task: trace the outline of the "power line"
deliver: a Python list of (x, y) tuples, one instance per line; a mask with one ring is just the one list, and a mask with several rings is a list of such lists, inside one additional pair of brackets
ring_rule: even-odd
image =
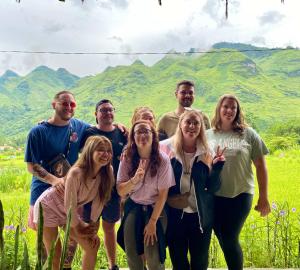
[(252, 52), (262, 52), (275, 51), (279, 51), (300, 50), (297, 48), (287, 47), (289, 48), (273, 48), (267, 49), (269, 48), (263, 49), (242, 49), (238, 50), (222, 49), (207, 51), (182, 51), (178, 52), (174, 51), (166, 52), (70, 52), (48, 51), (37, 51), (15, 50), (0, 50), (0, 53), (4, 53), (25, 54), (41, 54), (64, 55), (175, 55), (198, 54), (203, 54), (207, 53), (211, 54), (226, 53)]

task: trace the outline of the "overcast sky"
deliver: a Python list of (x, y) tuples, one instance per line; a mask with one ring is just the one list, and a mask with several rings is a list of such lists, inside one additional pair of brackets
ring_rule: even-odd
[[(207, 50), (215, 43), (223, 41), (248, 43), (256, 46), (275, 47), (284, 47), (289, 46), (300, 47), (300, 37), (299, 33), (300, 23), (300, 0), (286, 0), (284, 5), (280, 0), (229, 0), (229, 18), (225, 21), (225, 0), (162, 0), (162, 6), (158, 6), (158, 0), (85, 0), (83, 5), (80, 0), (67, 0), (63, 2), (56, 0), (21, 0), (20, 4), (13, 0), (0, 0), (0, 51), (7, 50), (42, 51), (78, 52), (165, 52), (174, 49), (178, 51), (187, 51), (191, 48), (196, 48), (200, 50)], [(78, 55), (20, 54), (6, 53), (0, 53), (0, 76), (9, 68), (21, 75), (25, 75), (39, 65), (46, 65), (54, 69), (62, 67), (79, 76), (95, 74), (104, 70), (107, 66), (126, 65), (131, 64), (138, 56), (146, 65), (151, 65), (163, 56)]]

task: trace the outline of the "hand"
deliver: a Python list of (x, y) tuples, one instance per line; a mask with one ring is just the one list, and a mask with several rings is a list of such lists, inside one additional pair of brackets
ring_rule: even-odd
[(154, 220), (150, 219), (148, 223), (145, 227), (144, 232), (144, 244), (147, 245), (155, 245), (153, 244), (157, 241), (156, 228), (156, 222)]
[(134, 176), (131, 180), (131, 181), (135, 186), (138, 183), (144, 178), (146, 165), (147, 164), (147, 160), (143, 159), (141, 159), (139, 163), (139, 165), (136, 172)]
[(257, 204), (254, 209), (259, 212), (262, 217), (267, 216), (271, 211), (270, 205), (268, 199), (266, 198), (259, 197)]
[(95, 236), (89, 237), (89, 240), (88, 238), (90, 245), (91, 243), (91, 247), (94, 248), (98, 246), (99, 248), (100, 244), (100, 239), (97, 235), (93, 235)]
[(125, 125), (124, 125), (120, 123), (115, 123), (114, 125), (119, 129), (120, 129), (121, 132), (127, 137), (128, 137), (129, 132)]
[(224, 151), (226, 150), (226, 147), (224, 147), (223, 151), (220, 147), (220, 146), (217, 147), (217, 151), (216, 155), (213, 160), (213, 164), (215, 164), (220, 161), (225, 161)]
[(56, 179), (54, 183), (53, 184), (53, 185), (58, 193), (60, 194), (58, 195), (64, 196), (64, 189), (65, 191), (64, 186), (64, 178), (57, 178), (56, 176)]
[(77, 236), (77, 237), (84, 238), (88, 237), (92, 237), (98, 232), (95, 232), (95, 227), (94, 227), (89, 224), (82, 221), (80, 221), (76, 227), (74, 229)]
[(90, 231), (95, 233), (93, 234), (97, 234), (99, 229), (100, 224), (99, 221), (95, 222), (91, 221), (89, 224), (89, 227), (88, 227)]

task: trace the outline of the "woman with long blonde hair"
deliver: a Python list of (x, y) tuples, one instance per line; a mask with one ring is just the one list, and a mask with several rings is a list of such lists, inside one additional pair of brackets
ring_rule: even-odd
[[(42, 194), (36, 202), (34, 208), (34, 222), (37, 223), (39, 218), (39, 205), (41, 204), (43, 208), (44, 223), (43, 234), (43, 240), (48, 256), (50, 251), (52, 243), (56, 241), (58, 234), (58, 227), (64, 227), (66, 224), (66, 212), (71, 208), (71, 235), (74, 240), (79, 243), (83, 250), (82, 268), (86, 270), (92, 270), (95, 266), (98, 248), (100, 243), (94, 223), (97, 222), (105, 203), (109, 200), (114, 181), (113, 173), (111, 164), (112, 148), (110, 141), (106, 138), (102, 136), (93, 136), (88, 138), (83, 149), (82, 153), (77, 161), (71, 168), (66, 176), (65, 185), (64, 197), (62, 197), (55, 187), (51, 187)], [(90, 224), (85, 223), (78, 215), (78, 208), (92, 201), (91, 220), (94, 222)], [(55, 248), (55, 253), (53, 259), (53, 270), (59, 269), (61, 253), (61, 243), (59, 239)]]
[[(213, 214), (214, 194), (218, 189), (220, 185), (219, 175), (224, 163), (224, 157), (222, 152), (218, 149), (215, 156), (208, 146), (205, 134), (205, 126), (202, 113), (196, 110), (191, 109), (186, 111), (180, 116), (177, 129), (174, 136), (160, 143), (161, 149), (167, 153), (170, 159), (175, 177), (176, 185), (170, 188), (167, 203), (168, 222), (167, 233), (167, 241), (170, 255), (174, 270), (206, 270), (208, 266), (208, 254), (213, 222)], [(188, 251), (190, 254), (190, 262), (188, 259)]]

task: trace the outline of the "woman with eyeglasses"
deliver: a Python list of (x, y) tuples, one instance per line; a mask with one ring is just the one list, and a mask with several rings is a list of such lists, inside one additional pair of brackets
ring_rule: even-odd
[(174, 186), (174, 178), (170, 162), (166, 154), (162, 153), (159, 149), (158, 135), (150, 121), (137, 121), (133, 125), (130, 131), (128, 143), (123, 158), (120, 163), (117, 179), (117, 189), (121, 197), (129, 196), (125, 203), (124, 214), (118, 234), (118, 242), (126, 253), (128, 265), (130, 270), (139, 270), (144, 269), (144, 261), (141, 257), (144, 253), (149, 270), (155, 270), (164, 269), (164, 262), (166, 254), (164, 236), (167, 221), (166, 216), (163, 210), (167, 196), (169, 187)]
[(221, 186), (219, 190), (216, 194), (215, 207), (215, 221), (214, 230), (224, 254), (228, 269), (233, 270), (243, 270), (243, 253), (239, 241), (239, 235), (242, 229), (244, 223), (251, 209), (252, 202), (254, 191), (254, 178), (252, 170), (252, 162), (256, 170), (259, 192), (259, 198), (255, 209), (260, 212), (261, 216), (267, 215), (270, 211), (267, 188), (268, 184), (267, 170), (264, 156), (269, 152), (264, 143), (257, 133), (245, 123), (243, 114), (237, 96), (225, 94), (219, 99), (212, 122), (212, 128), (207, 133), (208, 139), (211, 146), (215, 149), (219, 147), (226, 147), (224, 154), (226, 158), (226, 162), (221, 174)]
[[(94, 269), (96, 263), (97, 253), (100, 243), (95, 224), (97, 221), (105, 204), (109, 200), (114, 182), (114, 178), (111, 164), (112, 152), (112, 147), (110, 141), (106, 138), (102, 136), (90, 136), (87, 140), (79, 158), (69, 171), (66, 177), (64, 191), (64, 196), (54, 187), (49, 188), (39, 197), (34, 206), (34, 223), (37, 224), (39, 219), (39, 206), (42, 205), (44, 221), (43, 228), (43, 240), (48, 256), (51, 250), (51, 246), (56, 240), (58, 236), (58, 227), (65, 227), (67, 219), (67, 211), (71, 208), (71, 227), (70, 236), (83, 248), (82, 269), (89, 270)], [(78, 209), (88, 202), (92, 202), (91, 217), (92, 222), (89, 224), (84, 222), (78, 215)], [(53, 258), (53, 269), (56, 270), (60, 269), (61, 243), (59, 239), (55, 247), (55, 252)]]
[[(218, 148), (215, 156), (208, 146), (205, 134), (205, 126), (201, 112), (191, 109), (186, 111), (180, 116), (177, 129), (174, 136), (160, 143), (161, 149), (167, 153), (170, 159), (175, 177), (176, 185), (170, 188), (167, 203), (168, 222), (167, 233), (167, 242), (171, 259), (173, 266), (173, 270), (206, 270), (208, 266), (208, 257), (213, 221), (213, 214), (214, 194), (218, 189), (220, 185), (220, 180), (219, 175), (224, 163), (223, 151)], [(190, 262), (188, 258), (188, 252), (190, 255)]]

